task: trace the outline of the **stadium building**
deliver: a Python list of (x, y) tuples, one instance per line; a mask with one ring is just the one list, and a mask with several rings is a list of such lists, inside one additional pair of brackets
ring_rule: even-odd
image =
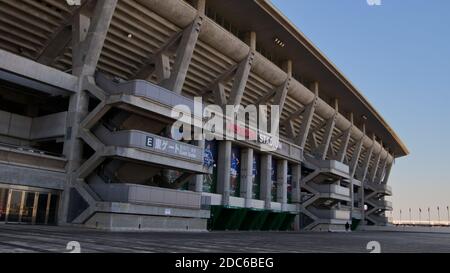
[[(342, 230), (348, 222), (354, 229), (362, 225), (388, 225), (390, 220), (386, 212), (392, 210), (392, 203), (385, 199), (392, 194), (389, 177), (395, 158), (407, 155), (408, 150), (393, 130), (361, 93), (301, 32), (267, 0), (92, 0), (72, 1), (50, 0), (1, 0), (0, 5), (0, 223), (13, 223), (74, 225), (109, 230)], [(171, 113), (173, 106), (182, 104), (193, 110), (195, 97), (202, 97), (204, 105), (280, 105), (280, 142), (271, 152), (261, 148), (265, 139), (247, 140), (178, 141), (169, 131), (175, 120)], [(235, 126), (236, 132), (252, 132), (259, 136), (265, 133), (251, 128)]]

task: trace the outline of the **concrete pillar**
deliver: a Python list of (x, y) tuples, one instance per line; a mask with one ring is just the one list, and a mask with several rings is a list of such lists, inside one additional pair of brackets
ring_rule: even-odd
[(244, 39), (245, 43), (249, 46), (251, 50), (256, 50), (256, 32), (251, 31), (246, 33)]
[(287, 73), (288, 77), (292, 77), (292, 74), (293, 64), (292, 60), (287, 60), (282, 63), (282, 67), (283, 71)]
[(283, 159), (277, 161), (277, 202), (278, 202), (282, 204), (282, 210), (285, 210), (287, 202), (287, 182), (288, 168), (288, 164), (287, 160)]
[[(200, 174), (199, 175), (195, 175), (192, 179), (190, 183), (190, 190), (197, 192), (202, 192), (203, 190), (203, 185), (204, 175)], [(195, 141), (195, 143), (198, 147), (202, 149), (202, 151), (204, 150), (205, 146), (205, 140), (198, 140), (200, 141)]]
[(388, 182), (392, 167), (393, 163), (393, 162), (392, 160), (389, 164), (388, 162), (385, 172), (384, 177), (382, 183), (383, 184), (387, 184), (387, 182)]
[(301, 189), (300, 185), (301, 177), (301, 164), (293, 164), (292, 167), (292, 174), (291, 172), (292, 178), (292, 203), (300, 203), (301, 201)]
[[(291, 172), (292, 178), (292, 203), (296, 204), (297, 208), (297, 211), (300, 211), (301, 203), (301, 189), (300, 185), (301, 177), (301, 164), (293, 164), (292, 167), (292, 174)], [(299, 232), (300, 228), (300, 218), (299, 214), (297, 214), (294, 220), (294, 230)]]
[(261, 154), (261, 176), (260, 199), (265, 201), (265, 207), (266, 209), (270, 209), (272, 200), (271, 194), (272, 184), (271, 174), (272, 162), (272, 155), (270, 154)]
[(198, 11), (201, 14), (205, 14), (206, 6), (206, 0), (194, 0), (193, 2), (194, 6)]
[(240, 197), (245, 198), (245, 207), (251, 207), (251, 203), (253, 191), (253, 185), (252, 181), (253, 173), (253, 149), (249, 148), (241, 149), (241, 162), (240, 185), (241, 183), (240, 190)]
[(231, 149), (232, 145), (231, 141), (219, 141), (218, 157), (217, 184), (217, 189), (218, 193), (222, 194), (222, 205), (226, 206), (229, 205), (230, 189), (230, 183), (231, 161)]

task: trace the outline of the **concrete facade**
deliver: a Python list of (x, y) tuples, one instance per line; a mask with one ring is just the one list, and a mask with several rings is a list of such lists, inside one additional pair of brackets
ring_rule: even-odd
[[(206, 230), (343, 230), (348, 223), (354, 229), (361, 225), (389, 225), (385, 212), (392, 209), (392, 204), (384, 198), (393, 192), (387, 184), (395, 157), (408, 155), (408, 150), (380, 115), (326, 58), (267, 1), (230, 1), (228, 6), (217, 0), (195, 1), (171, 0), (126, 1), (116, 0), (82, 1), (81, 6), (69, 6), (61, 1), (45, 0), (46, 5), (10, 2), (0, 4), (8, 18), (16, 18), (18, 26), (11, 26), (12, 34), (1, 31), (9, 40), (0, 39), (0, 100), (0, 187), (6, 198), (0, 199), (1, 221), (40, 223), (39, 215), (45, 215), (46, 224), (57, 209), (57, 224), (82, 226), (114, 231), (149, 230), (201, 231)], [(273, 151), (266, 151), (260, 139), (197, 141), (176, 140), (170, 129), (175, 120), (171, 114), (173, 107), (182, 104), (193, 113), (194, 127), (202, 126), (202, 119), (195, 112), (195, 97), (202, 97), (203, 106), (214, 104), (222, 108), (226, 105), (280, 105), (280, 119), (269, 125), (280, 128), (280, 142)], [(271, 29), (274, 39), (258, 29), (250, 29), (249, 20)], [(233, 15), (233, 11), (255, 11), (247, 21)], [(298, 64), (298, 59), (312, 53), (316, 58), (305, 58), (311, 71)], [(235, 128), (260, 135), (268, 133), (244, 126)], [(25, 28), (31, 22), (36, 22), (34, 34)], [(38, 15), (29, 15), (36, 8)]]

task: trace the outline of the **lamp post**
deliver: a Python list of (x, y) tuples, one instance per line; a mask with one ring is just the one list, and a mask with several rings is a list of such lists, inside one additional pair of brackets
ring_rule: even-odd
[(450, 213), (449, 206), (445, 207), (447, 208), (448, 218), (447, 226), (448, 224), (450, 227)]
[(421, 212), (422, 212), (421, 208), (419, 208), (419, 225), (421, 222)]
[(439, 206), (437, 206), (438, 218), (438, 226), (440, 223), (440, 213)]
[(430, 211), (430, 207), (428, 207), (428, 215), (429, 225), (431, 225), (431, 218)]
[(403, 224), (401, 223), (402, 221), (402, 211), (400, 208), (400, 215), (399, 224)]
[(408, 224), (412, 224), (412, 219), (411, 208), (409, 208), (409, 219), (410, 223)]

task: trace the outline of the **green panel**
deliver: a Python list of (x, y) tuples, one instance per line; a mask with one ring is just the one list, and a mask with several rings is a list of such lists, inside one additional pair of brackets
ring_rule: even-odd
[(261, 230), (268, 231), (266, 230), (271, 230), (273, 225), (276, 220), (277, 216), (279, 213), (274, 212), (270, 212), (263, 223), (262, 226)]
[(282, 225), (283, 225), (285, 218), (286, 220), (287, 213), (283, 212), (285, 213), (277, 213), (276, 218), (275, 216), (275, 221), (273, 222), (271, 226), (271, 230), (280, 230)]
[(250, 228), (250, 230), (262, 230), (263, 225), (270, 212), (266, 210), (262, 210), (264, 211), (260, 211), (260, 212), (253, 223), (253, 224)]
[(250, 209), (248, 209), (246, 213), (246, 215), (241, 224), (239, 230), (251, 230), (251, 227), (255, 225), (254, 223), (259, 216), (259, 215), (262, 211)]
[(287, 213), (285, 218), (279, 230), (285, 231), (290, 230), (292, 230), (292, 223), (294, 222), (296, 215), (296, 214), (291, 213)]
[(238, 208), (234, 209), (226, 209), (229, 210), (231, 212), (230, 219), (228, 219), (228, 222), (225, 229), (228, 230), (238, 230), (244, 220), (247, 213), (247, 209), (243, 208)]
[(352, 218), (351, 229), (352, 231), (357, 229), (358, 226), (361, 220), (360, 219)]
[(247, 208), (233, 208), (221, 206), (211, 206), (210, 213), (211, 211), (211, 216), (208, 223), (208, 230), (238, 230), (246, 217), (247, 212)]
[(217, 228), (217, 224), (221, 215), (222, 209), (224, 207), (220, 206), (211, 206), (210, 209), (210, 213), (211, 215), (209, 220), (208, 221), (208, 229), (211, 230), (216, 230)]

